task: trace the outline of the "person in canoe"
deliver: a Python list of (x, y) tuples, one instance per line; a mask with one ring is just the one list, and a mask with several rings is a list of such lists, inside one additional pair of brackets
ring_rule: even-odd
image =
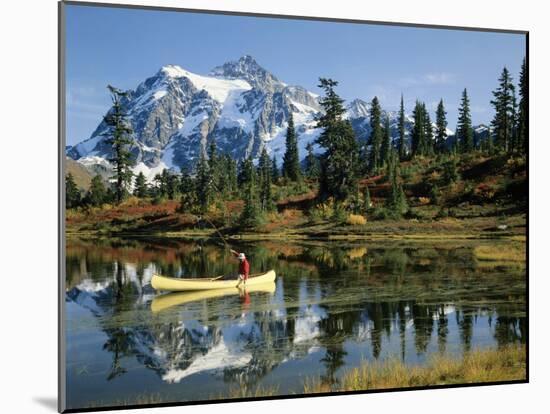
[(250, 270), (250, 265), (244, 253), (240, 253), (235, 251), (236, 250), (231, 250), (231, 253), (236, 256), (239, 260), (239, 276), (238, 274), (239, 283), (239, 285), (242, 281), (245, 286), (248, 279)]

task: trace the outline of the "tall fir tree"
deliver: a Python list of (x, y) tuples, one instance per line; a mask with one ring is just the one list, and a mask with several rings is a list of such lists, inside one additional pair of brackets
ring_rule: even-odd
[(165, 169), (160, 173), (156, 174), (153, 180), (155, 182), (156, 188), (155, 195), (158, 197), (164, 198), (168, 197), (168, 190), (169, 182), (168, 171), (169, 170)]
[[(172, 200), (176, 199), (179, 195), (179, 186), (180, 182), (177, 175), (172, 173), (168, 171), (166, 177), (166, 189), (167, 197), (171, 200)], [(163, 171), (167, 171), (166, 169)]]
[(494, 155), (494, 146), (492, 132), (490, 127), (489, 127), (487, 132), (487, 136), (485, 141), (486, 151), (489, 155)]
[(211, 179), (208, 162), (204, 153), (202, 150), (196, 167), (196, 198), (198, 202), (201, 214), (207, 212), (210, 205), (212, 193)]
[(259, 160), (258, 170), (259, 182), (260, 189), (259, 190), (259, 199), (260, 207), (262, 211), (268, 211), (272, 210), (273, 206), (271, 187), (272, 177), (271, 164), (271, 160), (264, 145)]
[(411, 151), (412, 155), (425, 155), (426, 141), (426, 133), (425, 122), (426, 120), (424, 106), (421, 102), (417, 100), (413, 112), (414, 124), (413, 129), (411, 135)]
[[(272, 182), (276, 184), (279, 178), (279, 171), (278, 169), (276, 157), (274, 156), (272, 160), (271, 173), (272, 171)], [(301, 176), (301, 171), (300, 174)]]
[(187, 167), (181, 167), (181, 173), (179, 186), (180, 200), (180, 205), (178, 209), (179, 213), (183, 213), (191, 212), (196, 208), (197, 204), (195, 182), (190, 173)]
[(337, 201), (342, 201), (355, 192), (357, 180), (358, 160), (358, 151), (356, 137), (350, 122), (342, 118), (345, 112), (343, 101), (336, 93), (334, 89), (339, 83), (331, 79), (320, 78), (320, 86), (325, 92), (325, 96), (319, 101), (324, 112), (317, 120), (317, 127), (323, 129), (316, 142), (325, 150), (321, 157), (321, 169), (320, 192), (321, 197), (332, 197)]
[(113, 104), (112, 108), (103, 119), (109, 130), (105, 133), (108, 143), (113, 147), (113, 154), (110, 160), (114, 164), (115, 180), (115, 187), (116, 201), (120, 204), (132, 182), (133, 174), (131, 168), (133, 164), (132, 156), (129, 147), (133, 142), (131, 138), (132, 130), (127, 114), (124, 112), (122, 102), (128, 94), (108, 84)]
[(283, 176), (291, 181), (299, 181), (301, 173), (300, 168), (299, 158), (297, 137), (294, 125), (292, 111), (289, 116), (286, 138), (286, 148), (283, 160)]
[(85, 199), (85, 203), (94, 206), (99, 206), (103, 204), (107, 201), (108, 197), (107, 190), (105, 187), (102, 177), (99, 175), (97, 175), (92, 178), (89, 190), (86, 194)]
[(520, 149), (525, 153), (527, 149), (528, 139), (528, 75), (526, 63), (526, 59), (524, 57), (522, 64), (519, 79), (519, 95), (518, 122), (517, 128), (518, 132), (518, 141), (520, 145)]
[(212, 139), (209, 144), (207, 149), (208, 161), (208, 166), (212, 184), (214, 188), (218, 191), (217, 187), (218, 187), (220, 179), (221, 169), (219, 165), (219, 160), (218, 156), (216, 143), (214, 139)]
[(69, 172), (65, 178), (65, 192), (66, 208), (74, 208), (79, 206), (81, 201), (81, 194), (74, 180), (73, 174)]
[(408, 208), (408, 204), (406, 198), (400, 179), (399, 167), (397, 162), (392, 162), (391, 168), (390, 181), (391, 184), (389, 197), (386, 200), (386, 207), (391, 213), (394, 218), (400, 217), (407, 212)]
[(141, 198), (143, 198), (147, 197), (148, 193), (147, 183), (146, 180), (145, 176), (143, 172), (139, 172), (135, 179), (134, 186), (134, 196)]
[(229, 154), (224, 154), (218, 158), (218, 171), (219, 177), (218, 188), (218, 192), (224, 197), (230, 196), (237, 188), (237, 164)]
[(474, 147), (473, 131), (471, 118), (470, 107), (470, 103), (466, 87), (462, 93), (461, 104), (458, 111), (457, 136), (457, 140), (460, 146), (460, 151), (464, 153), (472, 151)]
[(494, 141), (495, 146), (501, 150), (510, 152), (513, 148), (513, 137), (515, 125), (514, 102), (514, 95), (515, 87), (512, 82), (512, 78), (507, 68), (504, 67), (499, 80), (499, 85), (493, 93), (494, 98), (491, 102), (495, 109), (495, 115), (491, 124), (493, 129)]
[(401, 99), (399, 112), (398, 119), (398, 134), (399, 132), (398, 149), (399, 159), (404, 160), (406, 156), (406, 140), (405, 117), (405, 113), (403, 95), (401, 95)]
[(320, 170), (319, 161), (315, 155), (313, 151), (313, 146), (311, 142), (306, 145), (306, 149), (307, 153), (305, 161), (305, 173), (307, 177), (311, 179), (315, 179), (319, 177)]
[(255, 170), (251, 156), (243, 159), (240, 166), (238, 177), (238, 183), (240, 187), (245, 186), (252, 181), (255, 175)]
[(387, 165), (389, 157), (390, 157), (392, 148), (391, 137), (391, 131), (389, 115), (386, 115), (384, 118), (383, 137), (380, 154), (383, 165)]
[(436, 122), (435, 145), (435, 151), (438, 153), (442, 153), (446, 151), (447, 129), (448, 123), (446, 117), (447, 113), (444, 106), (443, 99), (441, 99), (437, 107), (436, 114)]
[(434, 136), (433, 127), (429, 113), (426, 107), (425, 103), (423, 103), (424, 122), (425, 132), (425, 137), (424, 144), (423, 153), (427, 155), (433, 155), (434, 151)]
[(371, 133), (369, 138), (370, 150), (368, 170), (373, 174), (377, 173), (382, 166), (383, 160), (381, 156), (381, 150), (383, 138), (383, 130), (381, 125), (382, 119), (382, 110), (378, 99), (375, 95), (371, 103), (370, 118)]
[(251, 228), (255, 227), (260, 223), (261, 217), (256, 184), (256, 177), (253, 172), (250, 176), (250, 180), (244, 184), (244, 205), (243, 210), (241, 214), (240, 221), (240, 225), (245, 228)]
[(518, 152), (521, 151), (521, 147), (519, 135), (519, 116), (517, 99), (515, 89), (512, 93), (512, 117), (513, 121), (512, 130), (511, 146), (510, 150)]

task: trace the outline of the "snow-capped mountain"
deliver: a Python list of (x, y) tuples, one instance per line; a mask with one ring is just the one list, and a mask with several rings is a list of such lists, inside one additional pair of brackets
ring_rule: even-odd
[[(288, 86), (264, 69), (251, 56), (245, 56), (235, 62), (229, 62), (213, 69), (208, 76), (195, 74), (175, 65), (164, 66), (153, 76), (145, 80), (134, 90), (130, 90), (123, 103), (134, 130), (134, 143), (132, 152), (136, 160), (135, 172), (143, 171), (150, 178), (167, 167), (178, 171), (182, 166), (193, 165), (210, 140), (214, 140), (220, 152), (228, 153), (239, 160), (250, 155), (257, 156), (264, 145), (280, 161), (284, 153), (284, 138), (290, 112), (294, 114), (295, 123), (300, 135), (300, 145), (305, 155), (305, 145), (315, 139), (318, 133), (314, 128), (315, 124), (314, 117), (320, 110), (316, 95), (299, 86)], [(104, 165), (113, 153), (104, 135), (107, 129), (103, 120), (88, 139), (67, 149), (67, 155), (90, 168), (95, 164)]]
[[(210, 141), (215, 141), (219, 151), (240, 159), (250, 156), (257, 157), (263, 147), (281, 163), (285, 149), (285, 137), (289, 116), (292, 111), (298, 136), (299, 149), (302, 159), (306, 154), (306, 145), (315, 141), (321, 131), (315, 127), (315, 118), (321, 111), (317, 95), (299, 86), (289, 86), (262, 67), (250, 56), (246, 55), (235, 61), (216, 67), (206, 76), (193, 73), (175, 65), (164, 66), (154, 75), (138, 85), (136, 89), (128, 91), (122, 103), (133, 127), (134, 143), (131, 150), (136, 160), (134, 171), (144, 173), (149, 180), (166, 168), (178, 171), (184, 166), (193, 166)], [(102, 120), (90, 138), (66, 149), (67, 155), (78, 161), (92, 172), (109, 169), (109, 160), (112, 155), (112, 148), (106, 140), (107, 126)], [(346, 116), (350, 119), (359, 140), (366, 140), (370, 134), (369, 115), (371, 105), (357, 98), (348, 104)], [(397, 139), (397, 113), (389, 112), (393, 138)], [(407, 117), (407, 130), (412, 129), (412, 119)]]

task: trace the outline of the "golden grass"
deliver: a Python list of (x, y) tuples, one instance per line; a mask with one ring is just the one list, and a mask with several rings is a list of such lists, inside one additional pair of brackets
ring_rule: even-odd
[(250, 387), (246, 384), (243, 384), (239, 386), (234, 386), (229, 389), (226, 394), (220, 394), (214, 397), (214, 399), (226, 399), (249, 398), (256, 398), (269, 396), (273, 396), (278, 394), (278, 387), (274, 386), (270, 387), (263, 387), (259, 385), (254, 387)]
[(526, 254), (525, 245), (510, 244), (503, 245), (487, 245), (477, 246), (474, 250), (474, 255), (476, 259), (485, 261), (514, 262), (524, 262), (526, 258)]
[(91, 401), (86, 404), (85, 408), (98, 408), (108, 406), (120, 406), (143, 405), (159, 404), (173, 401), (165, 398), (159, 393), (143, 393), (130, 397), (119, 399), (112, 401), (108, 402), (100, 400), (96, 401)]
[(347, 216), (346, 222), (347, 224), (352, 225), (366, 225), (367, 223), (367, 219), (363, 216), (361, 215), (351, 214)]
[(526, 378), (526, 346), (509, 346), (498, 349), (480, 350), (471, 352), (460, 358), (439, 355), (431, 358), (425, 366), (407, 366), (399, 360), (394, 358), (379, 362), (364, 362), (358, 367), (351, 370), (344, 374), (339, 384), (332, 387), (323, 383), (318, 379), (308, 379), (304, 384), (304, 393), (311, 393), (399, 388), (440, 385), (493, 382), (516, 380), (522, 380)]

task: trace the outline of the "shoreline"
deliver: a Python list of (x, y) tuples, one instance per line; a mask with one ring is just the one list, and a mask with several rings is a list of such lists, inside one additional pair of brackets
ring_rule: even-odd
[[(316, 234), (307, 232), (258, 233), (245, 232), (239, 233), (224, 234), (224, 239), (236, 241), (255, 241), (274, 240), (305, 241), (309, 240), (330, 241), (424, 241), (483, 240), (500, 240), (514, 242), (526, 242), (527, 234), (497, 233), (433, 233), (420, 233), (402, 234), (375, 232), (364, 234), (351, 232), (347, 233), (337, 232), (330, 233), (326, 232)], [(207, 231), (196, 230), (191, 231), (145, 232), (120, 232), (106, 233), (98, 231), (65, 231), (65, 237), (81, 237), (86, 236), (90, 237), (129, 238), (140, 238), (149, 237), (171, 239), (221, 239), (215, 230)]]

